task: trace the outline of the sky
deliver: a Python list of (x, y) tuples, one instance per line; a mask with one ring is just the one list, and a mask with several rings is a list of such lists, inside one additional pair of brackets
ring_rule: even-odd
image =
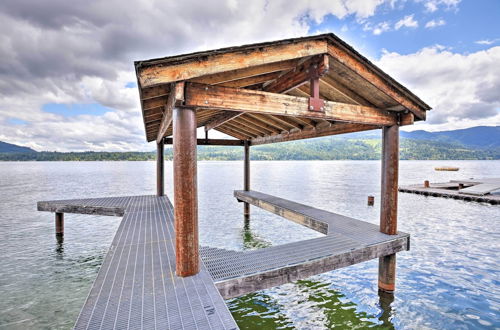
[(242, 1), (232, 0), (176, 1), (172, 0), (84, 1), (50, 0), (1, 0), (0, 6), (0, 141), (28, 146), (40, 151), (150, 151), (156, 146), (146, 143), (140, 107), (133, 61), (237, 45), (331, 32), (336, 34), (421, 98), (432, 107), (426, 122), (420, 122), (404, 130), (423, 129), (433, 131), (457, 129), (481, 125), (500, 126), (500, 0), (262, 0)]

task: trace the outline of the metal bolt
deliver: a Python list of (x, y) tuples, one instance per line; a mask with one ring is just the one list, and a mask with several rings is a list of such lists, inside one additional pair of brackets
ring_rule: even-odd
[(311, 104), (311, 106), (309, 106), (309, 110), (314, 110), (314, 108)]
[(205, 100), (205, 104), (208, 104), (208, 100)]
[(207, 85), (205, 88), (205, 89), (207, 92), (209, 88), (208, 87)]

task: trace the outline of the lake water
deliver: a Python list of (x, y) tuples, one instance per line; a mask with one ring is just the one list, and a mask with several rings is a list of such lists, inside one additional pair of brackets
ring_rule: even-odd
[[(227, 302), (240, 327), (244, 329), (300, 329), (370, 327), (406, 329), (500, 329), (500, 206), (399, 193), (399, 229), (412, 234), (411, 251), (398, 253), (397, 288), (394, 300), (377, 294), (377, 259), (275, 288), (254, 293)], [(53, 214), (36, 211), (36, 201), (41, 200), (130, 195), (153, 194), (155, 187), (155, 162), (0, 162), (0, 328), (19, 329), (71, 329), (119, 224), (120, 218), (66, 214), (64, 244), (57, 244), (54, 235)], [(378, 224), (380, 179), (380, 161), (317, 161), (255, 162), (251, 164), (253, 189)], [(241, 205), (234, 200), (233, 190), (242, 188), (242, 162), (199, 162), (200, 244), (236, 250), (253, 249), (316, 237), (318, 233), (254, 207), (249, 228), (244, 227)], [(400, 184), (420, 183), (427, 179), (433, 182), (475, 177), (500, 177), (500, 161), (400, 161)], [(435, 172), (434, 167), (443, 165), (460, 166), (460, 172)], [(171, 197), (171, 163), (167, 161), (166, 176), (167, 193)], [(375, 195), (375, 207), (367, 206), (367, 195)]]

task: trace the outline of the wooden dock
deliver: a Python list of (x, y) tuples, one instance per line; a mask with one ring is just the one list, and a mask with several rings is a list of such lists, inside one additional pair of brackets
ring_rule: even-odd
[(500, 205), (500, 195), (490, 193), (496, 190), (500, 190), (500, 179), (496, 178), (492, 179), (488, 179), (452, 180), (446, 183), (429, 183), (427, 188), (425, 184), (408, 185), (399, 187), (400, 192), (419, 194), (426, 196), (450, 198), (461, 200), (485, 203), (489, 203), (493, 205)]
[(42, 202), (38, 202), (38, 211), (124, 216), (75, 325), (76, 329), (237, 329), (237, 325), (217, 289), (206, 267), (202, 263), (199, 274), (188, 277), (175, 276), (175, 242), (172, 205), (166, 196), (131, 196)]
[(149, 328), (188, 329), (237, 329), (236, 325), (223, 300), (239, 296), (259, 290), (276, 286), (368, 260), (385, 256), (409, 249), (409, 234), (399, 232), (396, 236), (381, 233), (378, 226), (344, 216), (254, 191), (235, 191), (235, 197), (239, 200), (268, 210), (324, 234), (322, 237), (251, 251), (234, 251), (210, 247), (200, 247), (201, 265), (199, 274), (188, 277), (180, 277), (175, 274), (175, 241), (172, 205), (166, 196), (135, 196), (38, 202), (38, 210), (59, 213), (70, 213), (123, 216), (122, 221), (75, 325), (75, 329)]

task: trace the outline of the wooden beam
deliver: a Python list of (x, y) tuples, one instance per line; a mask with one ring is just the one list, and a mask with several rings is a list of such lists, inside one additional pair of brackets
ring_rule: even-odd
[(192, 82), (207, 84), (219, 84), (252, 77), (258, 75), (270, 73), (275, 73), (294, 68), (298, 63), (300, 59), (293, 59), (289, 60), (270, 63), (224, 72), (217, 73), (196, 78), (189, 80)]
[(426, 111), (412, 101), (405, 95), (404, 95), (380, 76), (380, 73), (376, 73), (365, 64), (341, 47), (333, 44), (328, 44), (328, 53), (331, 57), (362, 77), (378, 89), (415, 114), (419, 119), (426, 120)]
[(264, 91), (275, 93), (285, 93), (302, 85), (310, 81), (312, 77), (312, 70), (316, 71), (317, 76), (321, 76), (328, 72), (329, 67), (328, 56), (326, 55), (319, 55), (313, 57), (299, 65), (299, 66), (284, 74), (268, 85), (264, 87)]
[(281, 74), (280, 70), (277, 72), (273, 72), (264, 74), (231, 81), (220, 84), (220, 86), (228, 87), (241, 88), (254, 85), (257, 84), (263, 83), (278, 78)]
[(200, 108), (209, 108), (223, 110), (250, 112), (275, 115), (292, 116), (296, 116), (314, 119), (320, 119), (349, 122), (373, 125), (388, 126), (397, 124), (397, 117), (395, 113), (391, 113), (378, 108), (334, 102), (325, 101), (324, 108), (324, 112), (314, 111), (309, 111), (307, 98), (243, 89), (213, 86), (191, 83), (187, 83), (186, 88), (186, 95), (185, 106)]
[(251, 117), (274, 127), (275, 127), (281, 131), (288, 131), (290, 128), (288, 124), (287, 123), (283, 123), (274, 119), (276, 118), (268, 115), (263, 115), (252, 113), (246, 113), (245, 116)]
[(157, 171), (157, 196), (164, 196), (164, 145), (163, 141), (159, 141), (161, 142), (157, 144), (157, 156), (156, 160), (157, 164), (156, 163)]
[(350, 89), (339, 82), (335, 80), (328, 75), (326, 75), (321, 78), (321, 83), (325, 85), (329, 88), (335, 89), (339, 93), (349, 100), (354, 104), (357, 104), (367, 106), (372, 106), (374, 105)]
[[(384, 127), (382, 133), (382, 164), (381, 187), (380, 231), (389, 235), (397, 235), (397, 218), (398, 196), (399, 149), (399, 126), (395, 125), (394, 126)], [(396, 261), (396, 255), (388, 255), (379, 259), (379, 277), (378, 282), (379, 290), (390, 292), (395, 291)]]
[(241, 131), (236, 131), (228, 127), (224, 126), (220, 126), (215, 129), (216, 130), (228, 135), (241, 140), (246, 140), (251, 138), (251, 136), (245, 134), (240, 132)]
[(156, 139), (156, 143), (159, 144), (166, 135), (167, 131), (170, 126), (172, 122), (173, 113), (173, 109), (178, 102), (184, 100), (184, 86), (185, 88), (184, 82), (180, 82), (172, 85), (170, 89), (171, 91), (169, 95), (166, 103), (164, 107), (163, 115)]
[(251, 146), (256, 145), (274, 143), (282, 142), (312, 138), (324, 136), (335, 135), (354, 132), (377, 129), (381, 127), (369, 125), (354, 124), (344, 123), (337, 123), (331, 126), (322, 127), (318, 127), (314, 129), (307, 129), (300, 131), (288, 133), (283, 133), (278, 135), (262, 137), (255, 138), (251, 139)]
[(208, 130), (213, 129), (243, 114), (242, 112), (229, 111), (221, 113), (215, 116), (211, 119), (205, 124), (205, 131), (210, 131)]
[(181, 277), (192, 276), (199, 272), (198, 215), (197, 185), (196, 130), (196, 110), (189, 108), (174, 108), (173, 138), (174, 144), (173, 170), (174, 176), (174, 202), (175, 206), (174, 211), (175, 224), (176, 256), (176, 275)]
[[(242, 146), (244, 145), (244, 141), (237, 139), (239, 140), (229, 139), (197, 139), (197, 145), (202, 145), (223, 146)], [(169, 144), (169, 145), (173, 144), (173, 139), (171, 138), (164, 138), (165, 144)]]
[(274, 133), (278, 134), (282, 132), (282, 130), (275, 127), (260, 120), (250, 116), (247, 114), (242, 115), (244, 116), (239, 117), (240, 119), (251, 123), (256, 126), (260, 127), (272, 133)]
[(320, 54), (325, 54), (327, 51), (327, 41), (323, 40), (311, 40), (293, 43), (278, 45), (272, 45), (239, 51), (224, 53), (215, 53), (212, 55), (191, 59), (193, 60), (165, 65), (164, 63), (152, 64), (143, 64), (143, 66), (139, 63), (136, 69), (141, 88), (190, 79), (207, 75), (250, 67), (265, 64), (283, 61)]

